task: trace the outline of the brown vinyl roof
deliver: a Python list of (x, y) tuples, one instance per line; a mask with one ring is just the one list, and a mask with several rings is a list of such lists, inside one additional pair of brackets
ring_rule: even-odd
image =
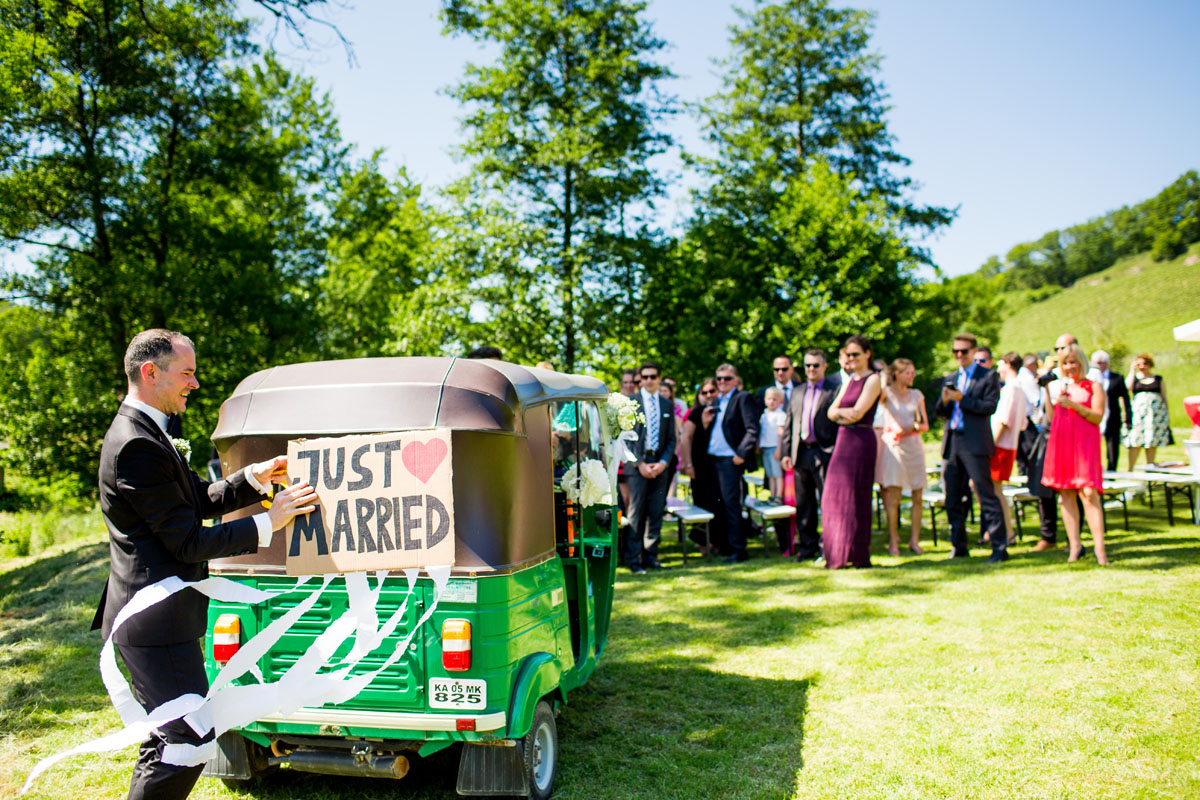
[(604, 399), (608, 393), (601, 380), (486, 359), (477, 360), (427, 357), (396, 357), (314, 362), (285, 365), (254, 373), (242, 381), (222, 406), (213, 441), (253, 436), (291, 436), (365, 433), (438, 427), (474, 430), (523, 432), (520, 411), (524, 406), (557, 399)]

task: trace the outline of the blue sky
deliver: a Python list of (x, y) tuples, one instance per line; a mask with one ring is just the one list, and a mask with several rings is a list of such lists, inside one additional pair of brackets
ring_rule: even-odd
[[(982, 2), (939, 0), (868, 0), (857, 6), (878, 11), (874, 49), (884, 56), (882, 77), (891, 94), (890, 122), (900, 152), (912, 159), (911, 176), (922, 184), (919, 201), (961, 208), (957, 221), (930, 244), (936, 261), (948, 275), (975, 270), (990, 254), (1002, 255), (1013, 245), (1151, 196), (1186, 170), (1200, 168), (1200, 92), (1195, 81), (1196, 31), (1200, 29), (1200, 2), (1082, 2), (1078, 0)], [(333, 16), (355, 49), (359, 65), (349, 68), (344, 53), (329, 36), (314, 35), (323, 46), (304, 54), (277, 40), (291, 67), (311, 74), (334, 99), (346, 139), (357, 144), (362, 154), (383, 147), (391, 165), (404, 165), (415, 179), (429, 186), (442, 186), (465, 168), (451, 159), (451, 147), (460, 140), (456, 105), (439, 91), (460, 79), (464, 62), (488, 58), (473, 43), (441, 36), (436, 0), (362, 0)], [(731, 4), (701, 0), (650, 0), (649, 13), (657, 34), (671, 44), (662, 57), (679, 77), (665, 88), (683, 101), (700, 99), (718, 88), (711, 60), (727, 53), (727, 27), (735, 21)], [(698, 147), (694, 120), (682, 114), (669, 127), (679, 144)], [(679, 218), (686, 187), (680, 184), (662, 210), (665, 225)]]

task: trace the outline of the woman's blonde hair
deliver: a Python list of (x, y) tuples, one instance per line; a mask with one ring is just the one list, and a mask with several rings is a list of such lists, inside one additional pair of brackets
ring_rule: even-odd
[(904, 358), (897, 358), (888, 366), (888, 373), (889, 383), (894, 381), (899, 373), (910, 367), (915, 366), (911, 360)]
[(1082, 348), (1076, 341), (1066, 347), (1065, 351), (1060, 354), (1059, 359), (1060, 372), (1063, 362), (1069, 358), (1074, 359), (1079, 366), (1081, 375), (1086, 375), (1089, 363), (1087, 357)]

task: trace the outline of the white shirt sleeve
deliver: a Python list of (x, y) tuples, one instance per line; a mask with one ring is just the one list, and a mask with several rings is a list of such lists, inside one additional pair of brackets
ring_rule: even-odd
[[(273, 537), (273, 532), (269, 516), (266, 512), (255, 514), (252, 518), (257, 526), (260, 548), (269, 547)], [(247, 482), (261, 494), (266, 496), (267, 490), (254, 476), (249, 465), (243, 470)]]
[(252, 518), (257, 526), (260, 549), (269, 547), (273, 537), (273, 532), (268, 512), (263, 512), (253, 515)]

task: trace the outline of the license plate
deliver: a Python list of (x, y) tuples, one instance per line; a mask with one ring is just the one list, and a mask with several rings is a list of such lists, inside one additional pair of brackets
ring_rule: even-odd
[(429, 706), (433, 708), (461, 710), (483, 710), (486, 706), (486, 682), (482, 680), (438, 678), (431, 678), (428, 685)]

